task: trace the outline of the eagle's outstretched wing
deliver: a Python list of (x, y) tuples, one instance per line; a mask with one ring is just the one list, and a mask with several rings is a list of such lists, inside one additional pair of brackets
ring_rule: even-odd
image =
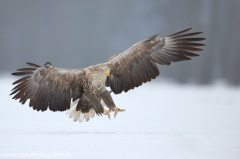
[(111, 75), (108, 81), (108, 84), (114, 93), (117, 94), (121, 93), (123, 91), (127, 92), (129, 90), (139, 86), (155, 78), (159, 75), (159, 71), (156, 63), (163, 65), (169, 65), (173, 62), (176, 62), (186, 60), (190, 60), (192, 56), (199, 56), (191, 52), (202, 51), (200, 47), (205, 45), (196, 42), (204, 40), (206, 38), (191, 37), (202, 33), (203, 32), (185, 33), (192, 29), (190, 28), (162, 38), (158, 37), (158, 35), (155, 35), (137, 43), (122, 53), (113, 56), (107, 61), (107, 65), (110, 69)]
[(46, 111), (48, 107), (52, 111), (64, 111), (70, 108), (71, 97), (74, 101), (80, 97), (83, 91), (82, 87), (82, 83), (85, 73), (82, 69), (69, 69), (55, 68), (51, 63), (47, 62), (44, 67), (31, 63), (26, 63), (33, 68), (27, 68), (17, 69), (17, 72), (11, 74), (14, 75), (24, 75), (26, 76), (14, 82), (13, 85), (17, 84), (12, 90), (11, 95), (15, 94), (14, 99), (20, 99), (20, 101), (23, 105), (30, 98), (29, 106), (36, 110)]

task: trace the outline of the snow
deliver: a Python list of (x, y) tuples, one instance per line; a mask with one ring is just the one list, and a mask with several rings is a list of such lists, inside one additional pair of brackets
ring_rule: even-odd
[[(37, 112), (28, 107), (28, 103), (22, 105), (9, 97), (10, 91), (13, 87), (11, 84), (16, 78), (5, 77), (1, 77), (0, 82), (0, 95), (1, 99), (0, 112), (0, 156), (4, 153), (62, 153), (70, 155), (70, 158), (102, 158), (106, 159), (110, 158), (119, 159), (128, 158), (143, 158), (186, 159), (240, 159), (240, 87), (233, 87), (225, 84), (201, 85), (179, 84), (168, 82), (152, 83), (148, 83), (136, 89), (120, 95), (112, 95), (118, 107), (126, 109), (126, 111), (117, 115), (116, 119), (112, 116), (110, 121), (106, 116), (100, 117), (96, 116), (88, 122), (74, 122), (63, 112), (54, 113), (49, 111), (43, 112)], [(58, 156), (54, 158), (62, 158)]]

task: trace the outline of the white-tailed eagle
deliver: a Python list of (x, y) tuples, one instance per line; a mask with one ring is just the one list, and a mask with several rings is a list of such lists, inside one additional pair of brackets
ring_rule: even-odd
[[(17, 71), (11, 74), (18, 76), (24, 75), (24, 77), (14, 82), (13, 85), (17, 85), (12, 90), (10, 95), (14, 95), (13, 99), (19, 99), (19, 102), (23, 104), (29, 99), (29, 106), (38, 111), (45, 111), (48, 109), (52, 111), (64, 111), (68, 110), (67, 114), (75, 121), (79, 120), (81, 123), (85, 117), (86, 122), (87, 121), (96, 114), (99, 115), (106, 114), (110, 119), (110, 112), (114, 111), (114, 117), (119, 112), (125, 111), (116, 106), (110, 94), (111, 92), (118, 94), (126, 92), (154, 79), (159, 75), (159, 70), (156, 63), (163, 65), (169, 65), (174, 62), (189, 60), (193, 57), (198, 55), (192, 52), (203, 51), (200, 47), (205, 45), (198, 42), (206, 38), (194, 37), (203, 32), (186, 33), (192, 28), (190, 28), (162, 38), (157, 35), (152, 36), (144, 40), (137, 43), (122, 53), (114, 55), (107, 62), (85, 68), (73, 69), (58, 68), (53, 66), (50, 62), (46, 62), (44, 66), (31, 63), (26, 63), (33, 67), (17, 69)], [(110, 92), (105, 88), (110, 87)], [(104, 109), (105, 104), (108, 109)]]

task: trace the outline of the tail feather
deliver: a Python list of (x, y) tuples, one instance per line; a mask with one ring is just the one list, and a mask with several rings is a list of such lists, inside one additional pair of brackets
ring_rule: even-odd
[(85, 113), (84, 112), (84, 117), (86, 121), (87, 122), (88, 122), (90, 118), (89, 113), (89, 112)]
[(75, 122), (79, 119), (81, 112), (79, 111), (78, 110), (73, 119), (74, 123)]
[(84, 119), (84, 114), (82, 112), (80, 115), (79, 122), (82, 122)]
[(75, 108), (76, 110), (77, 104), (77, 102), (80, 100), (79, 99), (75, 100), (75, 101), (71, 103), (70, 109), (66, 112), (66, 115), (69, 115)]
[(103, 102), (102, 98), (100, 102), (102, 106), (105, 106), (106, 105), (104, 101)]
[[(71, 103), (70, 108), (66, 113), (66, 115), (69, 115), (69, 118), (73, 118), (73, 120), (75, 123), (78, 119), (80, 123), (81, 122), (85, 119), (86, 123), (87, 122), (91, 119), (89, 118), (93, 118), (94, 117), (96, 113), (94, 109), (92, 107), (89, 111), (89, 112), (82, 113), (81, 110), (78, 110), (76, 109), (78, 104), (79, 99), (75, 100), (75, 101)], [(102, 106), (106, 105), (105, 104), (103, 100), (101, 100), (101, 101)]]
[(91, 118), (93, 118), (95, 116), (95, 112), (94, 109), (90, 109), (89, 113)]
[(72, 109), (74, 110), (70, 113), (69, 118), (73, 118), (77, 112), (76, 109)]

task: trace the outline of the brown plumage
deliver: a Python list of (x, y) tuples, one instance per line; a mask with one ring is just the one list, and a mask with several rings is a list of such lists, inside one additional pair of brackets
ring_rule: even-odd
[(76, 121), (77, 120), (81, 121), (85, 118), (86, 122), (87, 121), (96, 114), (100, 115), (104, 114), (109, 116), (109, 110), (104, 110), (103, 106), (106, 105), (110, 111), (115, 111), (115, 116), (118, 111), (124, 111), (124, 110), (117, 108), (109, 92), (104, 86), (110, 86), (112, 92), (119, 95), (122, 91), (126, 92), (154, 79), (160, 74), (159, 70), (156, 63), (163, 65), (169, 65), (174, 62), (189, 60), (193, 57), (199, 55), (192, 52), (203, 51), (200, 47), (205, 45), (197, 42), (204, 40), (205, 38), (194, 37), (197, 35), (202, 33), (201, 32), (185, 33), (191, 29), (187, 29), (177, 33), (161, 38), (157, 35), (152, 36), (144, 40), (137, 43), (122, 53), (114, 55), (105, 63), (99, 64), (85, 68), (75, 69), (70, 69), (56, 68), (49, 62), (45, 63), (44, 67), (31, 63), (27, 63), (32, 68), (22, 68), (11, 74), (18, 76), (24, 75), (24, 77), (12, 83), (16, 85), (12, 90), (10, 95), (14, 95), (13, 99), (19, 99), (19, 102), (23, 104), (29, 99), (29, 106), (38, 111), (44, 111), (48, 109), (52, 111), (64, 111), (70, 109), (67, 113)]

